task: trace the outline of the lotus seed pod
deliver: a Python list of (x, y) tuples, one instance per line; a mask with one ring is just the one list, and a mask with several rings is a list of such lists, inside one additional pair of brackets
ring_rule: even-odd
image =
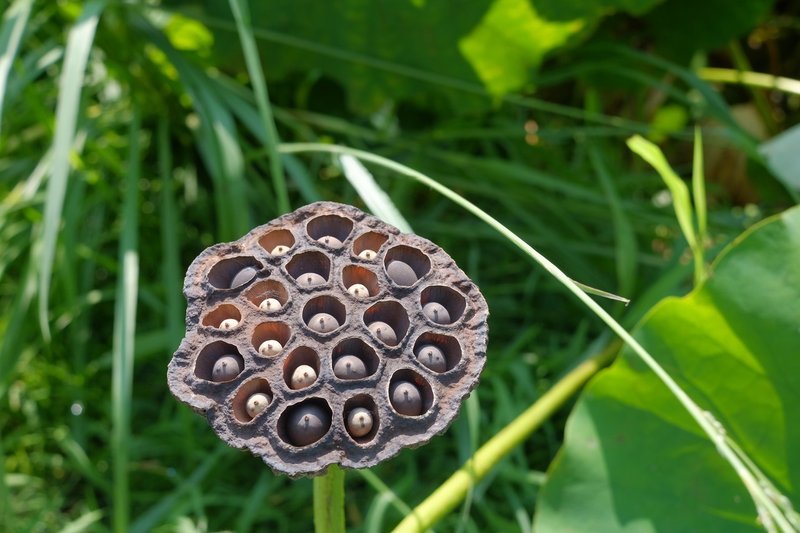
[(230, 283), (229, 288), (235, 288), (245, 284), (252, 280), (255, 276), (257, 272), (255, 268), (248, 266), (240, 270), (233, 278)]
[(371, 430), (373, 426), (373, 418), (371, 412), (364, 408), (358, 407), (349, 412), (347, 416), (347, 428), (349, 433), (354, 437), (361, 437), (368, 434)]
[(263, 356), (268, 357), (275, 356), (281, 353), (283, 347), (281, 343), (276, 340), (269, 339), (265, 341), (260, 344), (259, 349), (259, 353)]
[(326, 283), (326, 279), (319, 274), (314, 272), (308, 272), (300, 275), (297, 279), (298, 284), (303, 287), (311, 287), (321, 285)]
[(420, 347), (417, 353), (417, 360), (432, 371), (440, 373), (447, 371), (447, 361), (442, 351), (436, 346), (428, 344)]
[(320, 243), (332, 248), (339, 248), (343, 245), (342, 241), (335, 237), (331, 236), (324, 236), (316, 240)]
[(451, 322), (450, 315), (447, 309), (441, 304), (437, 302), (429, 302), (423, 306), (423, 313), (431, 320), (439, 324), (450, 324)]
[(249, 397), (246, 403), (246, 413), (252, 418), (266, 409), (270, 402), (270, 400), (264, 393), (255, 393)]
[(375, 251), (369, 249), (365, 249), (358, 254), (358, 257), (365, 259), (370, 260), (374, 259), (377, 255)]
[(241, 372), (241, 368), (237, 359), (231, 356), (223, 356), (216, 361), (212, 370), (212, 380), (215, 382), (223, 382), (232, 380)]
[(418, 278), (414, 270), (406, 263), (398, 260), (394, 260), (389, 263), (386, 269), (388, 275), (397, 285), (404, 286), (412, 286), (418, 279)]
[(353, 355), (344, 355), (336, 360), (333, 369), (334, 375), (341, 379), (350, 380), (363, 378), (367, 376), (367, 370), (363, 361), (359, 358)]
[(390, 397), (392, 405), (399, 414), (410, 416), (419, 416), (422, 412), (422, 399), (419, 389), (413, 384), (407, 381), (398, 381), (392, 385), (390, 392)]
[(270, 254), (274, 256), (282, 256), (286, 254), (289, 250), (289, 247), (288, 247), (284, 245), (277, 245), (271, 250)]
[(330, 416), (322, 409), (314, 405), (305, 405), (294, 410), (288, 418), (286, 428), (288, 436), (292, 443), (296, 446), (305, 446), (317, 441), (326, 434), (330, 425)]
[(356, 283), (348, 287), (348, 292), (355, 297), (361, 299), (365, 298), (369, 296), (369, 291), (365, 285), (358, 283)]
[(219, 326), (219, 329), (226, 330), (231, 330), (237, 327), (239, 323), (239, 321), (235, 319), (231, 318), (229, 318), (222, 321)]
[(388, 345), (396, 345), (398, 341), (394, 329), (386, 323), (381, 321), (372, 322), (368, 327), (369, 331), (379, 340)]
[(317, 377), (317, 373), (310, 365), (300, 365), (293, 372), (291, 380), (291, 388), (297, 390), (305, 388), (316, 382)]
[(272, 298), (265, 298), (259, 306), (260, 309), (269, 312), (280, 310), (282, 306), (278, 299)]
[(321, 333), (328, 333), (333, 331), (339, 327), (340, 325), (337, 319), (333, 316), (327, 313), (317, 313), (311, 317), (308, 323), (309, 328)]

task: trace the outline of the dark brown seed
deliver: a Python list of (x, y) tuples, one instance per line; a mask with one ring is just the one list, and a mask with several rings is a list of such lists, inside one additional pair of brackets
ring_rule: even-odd
[(369, 331), (379, 340), (385, 344), (395, 346), (398, 342), (396, 334), (393, 328), (386, 323), (381, 321), (372, 322), (368, 327)]
[(431, 320), (439, 324), (450, 324), (451, 322), (450, 315), (447, 309), (441, 304), (437, 302), (429, 302), (423, 306), (423, 313)]
[(414, 270), (407, 263), (397, 260), (393, 260), (387, 266), (387, 274), (397, 285), (404, 286), (412, 286), (418, 279), (418, 278)]
[(442, 351), (436, 346), (428, 344), (420, 347), (417, 352), (417, 357), (418, 361), (431, 370), (440, 373), (447, 370), (447, 364), (446, 359)]
[(233, 278), (230, 283), (229, 288), (235, 288), (245, 284), (252, 280), (255, 276), (257, 272), (255, 268), (248, 266), (240, 270)]
[(419, 389), (413, 384), (407, 381), (397, 381), (391, 386), (390, 397), (392, 405), (397, 412), (403, 415), (412, 416), (418, 416), (422, 414), (422, 400)]
[(331, 423), (329, 415), (321, 408), (315, 405), (306, 405), (295, 409), (289, 415), (286, 428), (289, 439), (296, 446), (305, 446), (317, 441), (327, 433)]
[(326, 283), (326, 279), (319, 274), (314, 272), (310, 272), (301, 274), (297, 279), (298, 284), (303, 287), (311, 287), (321, 285)]
[(311, 317), (307, 325), (312, 329), (321, 333), (328, 333), (333, 331), (339, 327), (340, 325), (337, 319), (333, 316), (327, 313), (317, 313)]
[(351, 355), (344, 355), (336, 360), (333, 369), (335, 375), (341, 379), (350, 380), (363, 378), (367, 376), (367, 370), (363, 361), (358, 357)]
[(215, 382), (225, 382), (234, 379), (241, 371), (240, 365), (237, 359), (232, 356), (222, 356), (215, 363), (212, 370), (212, 380)]

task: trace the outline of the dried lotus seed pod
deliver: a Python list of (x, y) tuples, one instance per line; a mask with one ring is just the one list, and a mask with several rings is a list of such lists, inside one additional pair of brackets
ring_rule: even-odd
[[(464, 399), (475, 386), (486, 361), (488, 307), (479, 290), (444, 250), (422, 237), (405, 233), (351, 206), (322, 202), (301, 208), (260, 226), (233, 242), (216, 244), (199, 254), (187, 271), (184, 290), (187, 301), (185, 338), (169, 363), (169, 388), (178, 399), (205, 416), (215, 433), (227, 444), (259, 455), (272, 470), (292, 476), (320, 475), (333, 463), (348, 468), (368, 468), (397, 455), (403, 448), (420, 446), (446, 430), (456, 417)], [(226, 331), (221, 323), (234, 318), (239, 324)]]
[(258, 307), (264, 311), (271, 312), (275, 311), (280, 310), (282, 306), (280, 301), (274, 298), (265, 298)]
[(360, 407), (351, 410), (347, 416), (347, 431), (354, 437), (361, 437), (367, 435), (372, 430), (373, 424), (373, 417), (369, 410)]

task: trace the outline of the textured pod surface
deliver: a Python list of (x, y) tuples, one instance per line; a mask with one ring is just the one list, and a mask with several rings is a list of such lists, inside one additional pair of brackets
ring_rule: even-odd
[[(273, 470), (294, 476), (320, 474), (332, 463), (351, 468), (370, 467), (397, 454), (402, 448), (419, 446), (445, 430), (456, 416), (465, 397), (475, 387), (485, 362), (488, 310), (481, 292), (442, 249), (420, 236), (405, 234), (352, 206), (319, 201), (256, 228), (237, 241), (210, 246), (189, 266), (183, 290), (187, 300), (186, 336), (170, 362), (167, 376), (172, 394), (206, 417), (218, 436), (233, 447), (247, 449), (261, 457)], [(419, 393), (419, 414), (402, 414), (393, 405), (391, 395), (399, 383), (411, 383)], [(222, 357), (234, 357), (240, 368), (236, 375), (227, 381), (214, 381), (213, 370)], [(367, 433), (348, 431), (348, 416), (356, 410), (370, 412), (371, 426)], [(317, 374), (312, 384), (298, 389), (291, 384), (299, 367)], [(422, 347), (435, 347), (437, 362), (433, 370), (416, 357)], [(269, 404), (257, 413), (247, 403), (255, 392), (269, 397)], [(387, 325), (395, 337), (390, 344), (374, 334), (376, 322)], [(359, 368), (358, 377), (346, 376), (336, 363), (343, 360)], [(334, 319), (337, 327), (318, 327), (321, 313)], [(282, 348), (278, 353), (259, 349), (269, 341)], [(239, 321), (234, 329), (214, 327), (229, 319)], [(369, 293), (356, 295), (347, 289), (359, 283)], [(432, 309), (447, 313), (447, 320), (432, 320)], [(313, 439), (298, 431), (298, 424), (307, 424)], [(397, 269), (397, 262), (404, 264), (401, 277)], [(309, 274), (316, 282), (306, 284)]]

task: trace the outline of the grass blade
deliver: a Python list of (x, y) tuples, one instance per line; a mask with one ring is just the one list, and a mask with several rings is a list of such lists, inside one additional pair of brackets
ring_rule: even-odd
[(50, 285), (63, 206), (70, 169), (70, 150), (74, 141), (85, 71), (100, 15), (106, 4), (105, 0), (92, 0), (85, 5), (76, 23), (70, 31), (66, 48), (62, 73), (59, 83), (59, 95), (56, 112), (56, 121), (52, 155), (50, 180), (48, 184), (43, 223), (41, 254), (35, 263), (39, 265), (39, 291), (38, 308), (39, 322), (45, 339), (50, 340), (48, 313)]
[(248, 3), (243, 0), (228, 0), (233, 12), (242, 46), (244, 56), (260, 115), (268, 131), (266, 142), (269, 154), (272, 179), (280, 213), (287, 213), (290, 209), (288, 194), (280, 155), (277, 150), (278, 136), (269, 101), (267, 86), (264, 77), (252, 29)]
[(112, 362), (112, 433), (111, 437), (113, 473), (113, 522), (114, 530), (121, 533), (128, 530), (130, 507), (129, 480), (130, 442), (130, 426), (138, 285), (138, 204), (140, 121), (138, 110), (134, 110), (129, 136), (130, 147), (124, 197), (122, 233), (119, 244), (120, 271), (117, 288), (113, 337)]
[(413, 231), (410, 225), (404, 218), (386, 193), (378, 186), (370, 172), (354, 157), (346, 154), (339, 157), (345, 176), (373, 214), (384, 221), (393, 225), (405, 233), (412, 233)]
[(13, 63), (31, 11), (33, 0), (19, 0), (9, 7), (4, 16), (4, 21), (0, 33), (0, 132), (2, 132), (2, 113), (10, 69)]
[(697, 126), (695, 133), (693, 160), (693, 172), (692, 177), (693, 197), (696, 214), (698, 231), (698, 240), (700, 247), (704, 245), (707, 226), (707, 212), (704, 176), (703, 149), (701, 129)]

